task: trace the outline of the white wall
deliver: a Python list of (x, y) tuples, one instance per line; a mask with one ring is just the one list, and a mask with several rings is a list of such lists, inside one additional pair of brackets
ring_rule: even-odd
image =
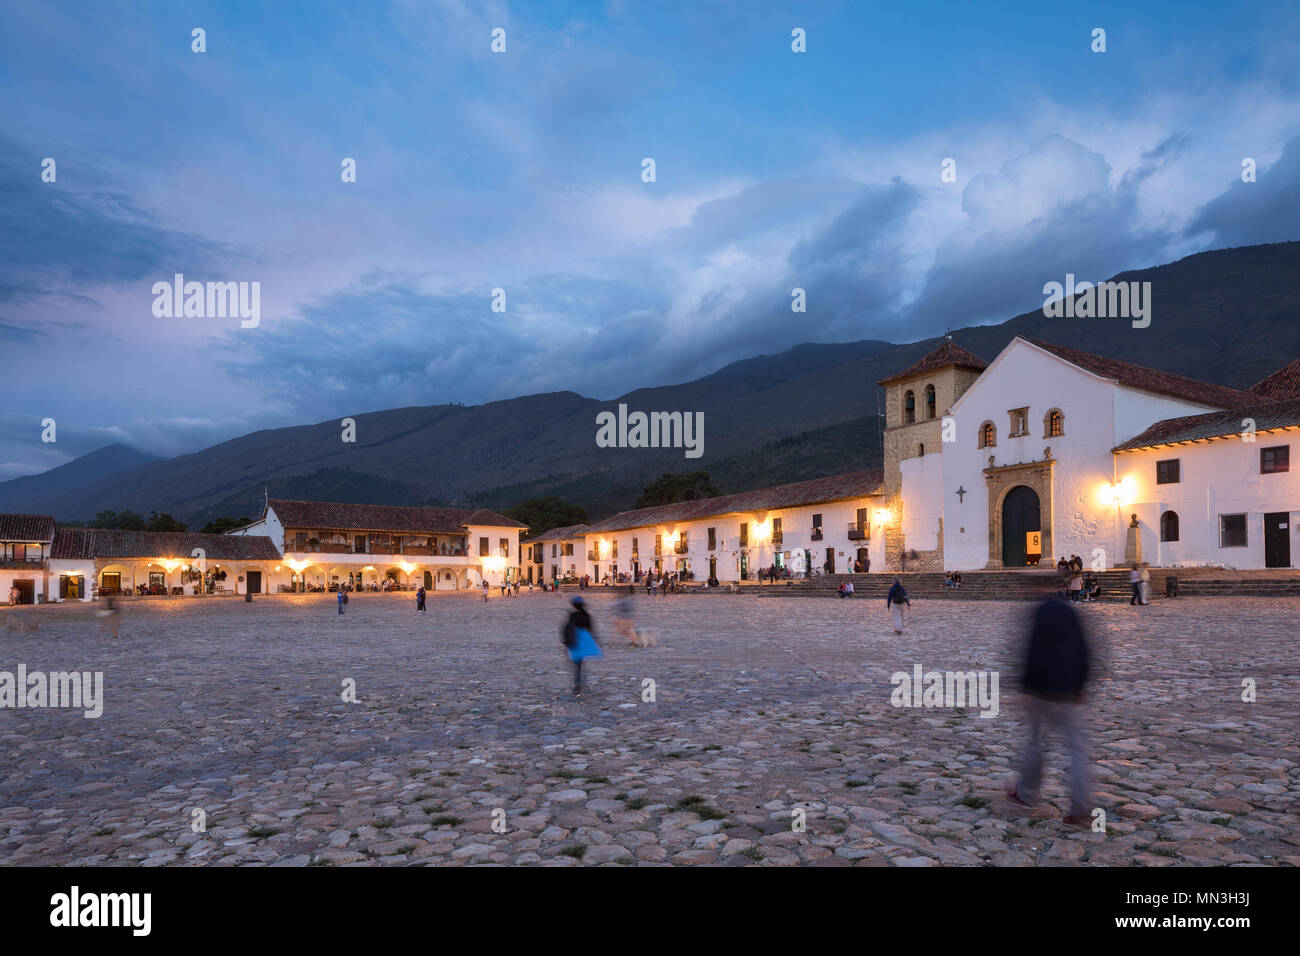
[(268, 536), (282, 556), (285, 552), (284, 527), (271, 507), (262, 519), (242, 529), (229, 532), (231, 535), (243, 535)]
[[(662, 568), (668, 573), (677, 569), (679, 559), (684, 559), (698, 582), (707, 578), (710, 557), (716, 558), (716, 575), (720, 582), (739, 581), (740, 523), (748, 523), (749, 543), (747, 549), (751, 576), (774, 563), (776, 550), (769, 540), (759, 538), (758, 526), (775, 518), (782, 518), (782, 553), (813, 549), (815, 566), (822, 567), (827, 548), (834, 548), (836, 572), (844, 572), (861, 546), (868, 548), (876, 571), (883, 568), (883, 540), (873, 524), (874, 541), (850, 541), (847, 536), (849, 524), (855, 521), (857, 508), (866, 508), (869, 520), (880, 503), (879, 497), (813, 504), (788, 509), (723, 515), (675, 523), (588, 535), (583, 550), (600, 549), (602, 540), (611, 547), (594, 563), (603, 577), (614, 564), (621, 574), (632, 570), (632, 538), (638, 539), (640, 564), (643, 572), (654, 566), (654, 538), (657, 533), (663, 536)], [(690, 550), (680, 556), (671, 548), (670, 535), (685, 532)], [(822, 515), (822, 541), (812, 541), (813, 514)], [(707, 530), (714, 527), (716, 548), (709, 551)], [(613, 558), (613, 543), (618, 542), (618, 559)]]
[(1216, 406), (1190, 402), (1169, 397), (1155, 395), (1121, 386), (1114, 391), (1114, 446), (1125, 442), (1139, 434), (1155, 422), (1167, 419), (1195, 415), (1218, 410)]
[[(1057, 557), (1076, 553), (1088, 560), (1094, 547), (1107, 548), (1107, 567), (1123, 559), (1123, 534), (1119, 532), (1119, 555), (1115, 557), (1116, 521), (1114, 506), (1099, 497), (1099, 489), (1112, 483), (1115, 386), (1025, 342), (1013, 341), (953, 406), (957, 441), (943, 444), (943, 506), (945, 533), (945, 564), (949, 569), (970, 570), (985, 568), (989, 559), (989, 512), (987, 483), (984, 472), (991, 454), (997, 467), (1043, 460), (1045, 447), (1052, 448), (1054, 501), (1040, 501), (1041, 514), (1052, 519), (1054, 555), (1042, 558), (1054, 564)], [(1052, 407), (1064, 414), (1064, 435), (1045, 439), (1043, 418)], [(1027, 436), (1010, 439), (1010, 409), (1028, 407)], [(986, 419), (997, 427), (997, 445), (993, 448), (979, 448), (979, 429)], [(960, 502), (955, 493), (961, 486), (968, 492)]]
[(901, 461), (903, 511), (902, 526), (905, 549), (921, 551), (932, 551), (939, 547), (939, 527), (945, 502), (943, 456), (939, 451), (920, 457)]
[[(1259, 433), (1254, 444), (1235, 438), (1116, 454), (1116, 471), (1131, 496), (1124, 513), (1137, 512), (1142, 530), (1143, 560), (1167, 567), (1209, 565), (1248, 569), (1265, 568), (1263, 514), (1288, 512), (1292, 566), (1300, 566), (1300, 462), (1295, 461), (1300, 445), (1294, 432)], [(1247, 517), (1247, 548), (1220, 548), (1219, 515), (1246, 513)], [(1260, 475), (1260, 449), (1280, 445), (1291, 446), (1292, 470), (1283, 474)], [(1177, 543), (1159, 541), (1159, 518), (1168, 509), (1179, 514), (1180, 539)], [(1156, 485), (1156, 461), (1180, 459), (1180, 482)]]

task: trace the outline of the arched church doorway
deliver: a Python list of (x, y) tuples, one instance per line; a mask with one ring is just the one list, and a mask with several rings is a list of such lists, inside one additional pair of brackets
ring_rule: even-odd
[(1017, 485), (1008, 492), (1002, 503), (1002, 565), (1007, 568), (1018, 568), (1027, 566), (1026, 533), (1041, 531), (1040, 498), (1033, 489), (1024, 485)]

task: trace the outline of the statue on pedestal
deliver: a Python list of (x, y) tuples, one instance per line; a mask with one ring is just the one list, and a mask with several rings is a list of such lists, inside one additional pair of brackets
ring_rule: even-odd
[(1131, 515), (1130, 524), (1126, 530), (1126, 538), (1124, 563), (1133, 568), (1142, 562), (1142, 557), (1140, 531), (1138, 517), (1135, 513)]

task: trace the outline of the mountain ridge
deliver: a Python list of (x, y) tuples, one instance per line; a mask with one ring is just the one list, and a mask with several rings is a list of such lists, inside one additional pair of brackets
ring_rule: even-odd
[[(475, 405), (409, 406), (355, 415), (357, 442), (345, 445), (338, 420), (258, 430), (173, 459), (120, 460), (122, 467), (104, 473), (108, 459), (86, 463), (102, 449), (48, 472), (0, 483), (0, 511), (40, 511), (67, 520), (84, 520), (105, 509), (169, 512), (193, 525), (224, 515), (259, 514), (265, 488), (274, 497), (505, 508), (527, 498), (556, 494), (585, 506), (594, 520), (630, 506), (642, 487), (664, 471), (708, 470), (727, 493), (881, 465), (878, 380), (910, 366), (942, 340), (931, 338), (899, 345), (872, 338), (843, 343), (802, 343), (782, 352), (741, 359), (691, 382), (638, 388), (604, 401), (562, 389)], [(1139, 330), (1123, 319), (1055, 319), (1034, 310), (999, 323), (953, 329), (953, 341), (989, 361), (1015, 336), (1041, 339), (1235, 388), (1247, 388), (1300, 353), (1300, 241), (1202, 252), (1168, 264), (1119, 273), (1114, 281), (1152, 281), (1152, 326)], [(705, 411), (705, 454), (688, 460), (681, 449), (602, 449), (595, 447), (595, 415), (622, 402), (634, 410)]]

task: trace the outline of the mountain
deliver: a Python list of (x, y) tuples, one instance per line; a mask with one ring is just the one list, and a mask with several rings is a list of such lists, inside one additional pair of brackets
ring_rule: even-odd
[[(475, 406), (448, 405), (402, 408), (356, 416), (356, 442), (343, 443), (339, 421), (259, 431), (171, 460), (138, 462), (111, 473), (97, 473), (90, 465), (76, 482), (54, 477), (93, 456), (41, 475), (0, 483), (0, 511), (45, 511), (67, 520), (87, 519), (104, 508), (167, 511), (196, 527), (216, 516), (259, 513), (263, 495), (324, 500), (420, 503), (504, 508), (527, 498), (555, 494), (585, 506), (593, 519), (630, 507), (642, 487), (661, 473), (707, 469), (726, 493), (881, 465), (878, 380), (915, 362), (939, 341), (930, 339), (902, 345), (873, 340), (836, 344), (804, 344), (778, 354), (743, 359), (695, 381), (639, 390), (603, 402), (568, 391), (527, 396)], [(1128, 320), (1046, 318), (1040, 308), (998, 324), (955, 329), (952, 340), (989, 361), (1016, 335), (1036, 338), (1225, 385), (1246, 388), (1300, 354), (1300, 242), (1202, 252), (1170, 264), (1119, 274), (1114, 280), (1152, 282), (1151, 324), (1136, 330)], [(595, 446), (596, 414), (620, 403), (639, 411), (705, 412), (704, 455), (688, 460), (681, 449), (602, 449)]]
[[(0, 511), (18, 511), (30, 513), (58, 514), (67, 520), (65, 500), (70, 496), (75, 498), (80, 489), (103, 481), (133, 466), (159, 461), (158, 457), (119, 443), (113, 443), (37, 475), (24, 476), (0, 483)], [(6, 508), (4, 503), (13, 501), (21, 504), (20, 508)]]

